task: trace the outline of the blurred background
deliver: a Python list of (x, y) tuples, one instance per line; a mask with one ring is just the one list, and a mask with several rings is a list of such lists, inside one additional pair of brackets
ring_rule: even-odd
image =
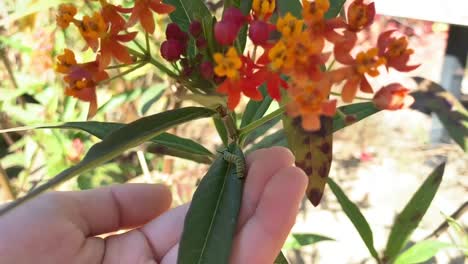
[[(330, 175), (339, 183), (350, 198), (357, 203), (371, 224), (377, 249), (383, 249), (394, 218), (425, 178), (442, 159), (448, 159), (444, 180), (432, 206), (414, 235), (414, 240), (421, 240), (431, 234), (445, 219), (444, 215), (450, 215), (468, 201), (468, 156), (449, 139), (436, 117), (412, 109), (395, 112), (381, 112), (336, 134), (334, 142), (334, 161)], [(68, 121), (85, 121), (87, 112), (87, 105), (64, 95), (64, 83), (54, 71), (55, 58), (67, 46), (79, 54), (78, 61), (94, 60), (94, 54), (89, 51), (80, 52), (85, 45), (75, 28), (62, 31), (55, 24), (56, 9), (62, 0), (1, 0), (0, 5), (0, 129), (41, 124), (52, 124)], [(411, 64), (423, 63), (411, 76), (420, 76), (441, 84), (459, 98), (466, 106), (468, 102), (468, 73), (465, 66), (468, 48), (468, 20), (466, 13), (458, 16), (457, 9), (449, 8), (440, 14), (441, 6), (426, 3), (427, 9), (417, 11), (409, 5), (404, 9), (398, 7), (399, 1), (380, 1), (376, 3), (378, 15), (374, 24), (360, 39), (362, 46), (374, 45), (380, 32), (393, 28), (409, 36), (410, 45), (415, 51)], [(7, 201), (22, 195), (80, 160), (90, 146), (100, 140), (82, 132), (70, 130), (49, 130), (45, 129), (2, 134), (0, 138), (0, 202)], [(135, 182), (164, 182), (173, 188), (176, 206), (189, 201), (198, 181), (206, 171), (207, 165), (166, 155), (165, 150), (155, 145), (146, 145), (126, 153), (120, 157), (61, 186), (58, 190), (82, 190), (116, 183)], [(373, 263), (359, 236), (338, 205), (330, 191), (326, 190), (323, 201), (319, 207), (313, 209), (305, 199), (293, 232), (319, 234), (335, 239), (297, 250), (287, 251), (291, 263)], [(180, 93), (174, 84), (154, 68), (148, 66), (98, 88), (100, 109), (95, 120), (127, 123), (144, 116), (190, 104), (181, 100)], [(211, 121), (202, 120), (180, 126), (168, 132), (197, 141), (213, 152), (222, 144)], [(457, 249), (440, 252), (430, 263), (464, 263), (465, 257)], [(373, 83), (377, 87), (386, 83), (400, 81), (415, 89), (418, 85), (407, 76), (391, 73)], [(156, 15), (158, 26), (155, 35), (154, 47), (161, 41), (168, 21)], [(441, 241), (452, 242), (466, 238), (449, 230), (440, 236)], [(77, 3), (81, 12), (90, 14), (97, 2), (84, 0)], [(467, 230), (468, 216), (461, 214), (457, 221)], [(209, 2), (210, 9), (217, 10), (222, 7), (222, 2)], [(452, 1), (461, 10), (466, 10), (459, 1)], [(123, 5), (132, 5), (132, 1), (122, 0)], [(280, 128), (281, 123), (267, 134)], [(435, 10), (440, 16), (431, 15)]]

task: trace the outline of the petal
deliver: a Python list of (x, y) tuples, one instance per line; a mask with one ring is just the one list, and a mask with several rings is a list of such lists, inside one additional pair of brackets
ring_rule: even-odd
[(133, 8), (133, 10), (129, 19), (127, 22), (127, 26), (129, 27), (135, 25), (141, 18), (142, 12), (145, 8), (144, 2), (143, 4), (142, 1), (136, 1), (135, 5)]
[(277, 101), (280, 101), (281, 97), (280, 87), (281, 79), (280, 77), (274, 74), (270, 76), (267, 81), (267, 90), (270, 96)]
[(121, 42), (128, 42), (133, 40), (136, 36), (138, 32), (131, 32), (126, 34), (120, 35), (114, 35), (113, 38), (114, 39)]
[(109, 45), (105, 44), (107, 42), (103, 42), (103, 45), (100, 51), (100, 55), (98, 59), (99, 69), (99, 71), (103, 71), (111, 62), (112, 53), (111, 48)]
[(336, 114), (337, 106), (337, 100), (329, 100), (331, 101), (327, 101), (322, 104), (322, 114), (326, 116), (330, 116), (330, 117), (335, 115)]
[(391, 35), (397, 30), (389, 30), (380, 34), (378, 38), (377, 45), (379, 52), (379, 56), (383, 56), (391, 40)]
[(89, 106), (87, 118), (88, 120), (92, 118), (96, 115), (98, 108), (97, 100), (96, 95), (94, 92), (94, 99), (90, 101), (90, 105)]
[(174, 6), (166, 4), (161, 3), (161, 1), (159, 0), (152, 0), (154, 1), (150, 1), (149, 5), (151, 9), (155, 12), (159, 14), (167, 14), (171, 13), (176, 9)]
[(142, 9), (141, 11), (140, 18), (140, 22), (145, 31), (152, 34), (153, 33), (155, 29), (155, 25), (153, 16), (152, 12), (148, 9)]
[(366, 77), (364, 75), (361, 79), (360, 88), (361, 91), (365, 93), (373, 93), (373, 90)]
[(228, 100), (227, 105), (230, 110), (234, 110), (237, 105), (239, 104), (240, 100), (241, 92), (237, 90), (231, 89), (229, 92), (228, 96)]
[(356, 95), (358, 86), (360, 81), (360, 78), (353, 78), (349, 80), (348, 80), (343, 88), (342, 93), (342, 98), (345, 103), (349, 103), (352, 102)]
[(310, 115), (303, 116), (302, 119), (302, 125), (304, 129), (304, 130), (311, 131), (315, 131), (319, 130), (321, 126), (320, 121), (319, 115), (315, 114), (308, 114)]
[(110, 43), (110, 47), (113, 57), (114, 57), (119, 61), (123, 63), (130, 64), (134, 61), (132, 59), (127, 48), (121, 44), (117, 42), (112, 42)]

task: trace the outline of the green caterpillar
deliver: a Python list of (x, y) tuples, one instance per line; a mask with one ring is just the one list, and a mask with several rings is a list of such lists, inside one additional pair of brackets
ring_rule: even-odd
[(231, 153), (226, 150), (222, 152), (224, 160), (230, 163), (231, 163), (235, 164), (236, 168), (236, 173), (238, 178), (240, 179), (244, 179), (246, 175), (245, 176), (246, 167), (245, 160), (241, 157)]

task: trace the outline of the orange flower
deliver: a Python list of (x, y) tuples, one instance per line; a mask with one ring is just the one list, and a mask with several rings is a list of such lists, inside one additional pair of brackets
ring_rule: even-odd
[(136, 0), (130, 17), (127, 23), (127, 26), (131, 26), (135, 25), (138, 20), (141, 24), (146, 32), (153, 33), (155, 29), (155, 26), (151, 10), (159, 14), (168, 14), (174, 11), (176, 7), (162, 3), (162, 0)]
[(262, 101), (263, 97), (262, 95), (258, 90), (258, 86), (262, 84), (264, 80), (257, 78), (254, 74), (255, 65), (250, 58), (242, 56), (241, 58), (234, 47), (230, 47), (226, 54), (217, 53), (213, 56), (217, 66), (214, 69), (215, 74), (219, 77), (227, 77), (223, 83), (218, 87), (217, 92), (228, 95), (228, 100), (227, 104), (228, 108), (232, 110), (240, 103), (241, 93), (254, 100)]
[(132, 40), (137, 36), (137, 32), (133, 32), (125, 34), (120, 35), (114, 34), (108, 34), (103, 38), (101, 40), (101, 48), (100, 53), (101, 55), (99, 59), (99, 68), (102, 72), (110, 63), (112, 57), (116, 58), (119, 61), (126, 64), (130, 64), (133, 63), (133, 60), (129, 53), (128, 49), (123, 45), (118, 42), (128, 42)]
[(307, 0), (302, 0), (303, 8), (302, 15), (304, 19), (305, 20), (312, 24), (323, 21), (325, 13), (327, 12), (330, 6), (329, 0), (316, 0), (312, 2)]
[(77, 64), (74, 53), (69, 49), (65, 49), (63, 55), (59, 55), (57, 58), (58, 62), (55, 70), (60, 73), (66, 74), (70, 72), (71, 67)]
[(386, 58), (387, 62), (387, 68), (390, 67), (402, 72), (408, 72), (413, 70), (419, 67), (421, 65), (408, 65), (409, 58), (414, 52), (413, 50), (408, 48), (408, 42), (407, 38), (403, 36), (399, 38), (395, 38), (391, 36), (396, 30), (390, 30), (382, 33), (378, 38), (379, 56)]
[(99, 38), (104, 37), (107, 33), (109, 27), (102, 16), (99, 12), (95, 12), (92, 16), (84, 16), (82, 21), (75, 20), (74, 23), (78, 28), (82, 36), (85, 40), (89, 47), (94, 51), (98, 50), (99, 44)]
[(102, 8), (101, 12), (103, 19), (104, 17), (105, 22), (111, 25), (111, 32), (115, 34), (116, 33), (126, 28), (126, 22), (120, 14), (121, 13), (129, 13), (133, 10), (130, 8), (123, 8), (122, 6), (118, 6), (111, 4), (104, 0), (100, 0)]
[(372, 24), (374, 20), (375, 14), (375, 6), (374, 2), (368, 4), (364, 4), (363, 0), (356, 0), (350, 4), (347, 14), (348, 24), (347, 29), (354, 32), (358, 32)]
[(361, 52), (351, 61), (346, 60), (341, 62), (336, 56), (337, 61), (343, 64), (351, 65), (350, 66), (335, 70), (330, 72), (331, 80), (336, 83), (346, 80), (342, 93), (342, 98), (344, 102), (352, 102), (356, 94), (359, 86), (362, 92), (371, 93), (373, 92), (372, 88), (368, 82), (365, 73), (372, 77), (375, 77), (379, 75), (378, 67), (385, 64), (385, 58), (379, 57), (377, 48), (372, 48), (365, 52)]
[(409, 90), (398, 83), (392, 83), (380, 89), (374, 96), (373, 101), (375, 105), (378, 109), (385, 110), (397, 110), (410, 107), (415, 101), (413, 97), (409, 95)]
[(99, 70), (98, 60), (86, 63), (77, 64), (73, 52), (70, 50), (66, 49), (63, 55), (58, 56), (58, 62), (57, 71), (61, 73), (65, 73), (64, 81), (68, 84), (65, 90), (66, 95), (75, 97), (82, 101), (89, 102), (90, 106), (88, 116), (90, 118), (95, 115), (97, 108), (96, 86), (102, 81), (109, 78), (108, 74), (104, 71)]
[(336, 100), (327, 100), (330, 90), (330, 84), (328, 80), (324, 79), (323, 81), (317, 82), (310, 82), (304, 86), (296, 84), (293, 84), (288, 91), (291, 100), (287, 106), (287, 114), (293, 117), (302, 117), (302, 127), (308, 131), (314, 131), (319, 130), (321, 126), (320, 121), (320, 115), (329, 116), (333, 116), (336, 112)]
[(56, 20), (58, 26), (63, 29), (66, 29), (69, 25), (74, 19), (74, 17), (77, 13), (77, 11), (76, 7), (72, 4), (61, 4), (59, 7), (59, 11)]
[(275, 10), (276, 8), (276, 0), (253, 0), (252, 4), (252, 8), (254, 19), (257, 20), (268, 21), (271, 16)]

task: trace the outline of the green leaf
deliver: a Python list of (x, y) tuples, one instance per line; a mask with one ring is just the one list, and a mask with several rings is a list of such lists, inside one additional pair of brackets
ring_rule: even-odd
[[(214, 163), (200, 183), (193, 197), (190, 208), (185, 219), (184, 229), (180, 244), (178, 259), (178, 264), (211, 264), (228, 263), (231, 252), (233, 238), (236, 230), (238, 216), (241, 204), (243, 185), (243, 181), (237, 177), (235, 164), (225, 161), (221, 155)], [(231, 144), (228, 149), (229, 152), (244, 159), (243, 153), (237, 145)]]
[[(179, 137), (175, 135), (164, 132), (157, 136), (151, 139), (150, 142), (172, 149), (176, 149), (180, 151), (195, 155), (211, 156), (213, 154), (211, 152), (201, 145), (192, 140)], [(109, 135), (113, 132), (127, 125), (120, 123), (100, 122), (91, 121), (87, 122), (70, 122), (59, 125), (51, 126), (44, 126), (38, 128), (49, 129), (78, 129), (86, 132), (99, 138), (99, 139), (103, 139)]]
[(351, 221), (357, 230), (368, 249), (371, 255), (377, 260), (379, 260), (378, 254), (374, 246), (373, 235), (372, 231), (367, 221), (364, 216), (356, 205), (350, 200), (339, 186), (330, 178), (328, 178), (328, 183), (332, 191), (336, 197), (343, 210), (347, 216)]
[(234, 7), (239, 8), (240, 6), (240, 2), (242, 1), (238, 0), (224, 0), (224, 10), (225, 10), (230, 7)]
[(286, 242), (283, 247), (284, 250), (291, 250), (289, 249), (295, 250), (299, 249), (305, 246), (312, 245), (319, 242), (324, 241), (334, 241), (334, 239), (328, 237), (315, 234), (301, 234), (297, 233), (299, 234), (294, 234), (290, 235), (286, 241)]
[(346, 127), (356, 123), (374, 114), (379, 112), (380, 110), (376, 108), (372, 102), (366, 102), (362, 103), (358, 103), (344, 106), (338, 108), (339, 113), (334, 116), (333, 121), (333, 131), (336, 132)]
[(325, 18), (328, 19), (333, 18), (338, 16), (344, 5), (346, 1), (347, 0), (330, 0), (330, 7), (328, 11), (325, 15)]
[(187, 32), (189, 28), (190, 23), (195, 20), (201, 21), (202, 19), (207, 17), (211, 18), (212, 14), (202, 0), (164, 0), (163, 2), (167, 4), (173, 5), (176, 9), (175, 11), (170, 14), (171, 20), (179, 25), (181, 29)]
[(97, 114), (106, 113), (110, 112), (116, 108), (124, 104), (125, 103), (133, 101), (141, 95), (142, 91), (141, 89), (135, 89), (130, 91), (119, 94), (114, 96), (100, 107), (98, 110)]
[(0, 210), (0, 216), (19, 205), (49, 189), (58, 185), (71, 178), (101, 165), (106, 162), (111, 160), (127, 150), (137, 146), (161, 134), (166, 130), (183, 123), (197, 119), (210, 117), (216, 113), (210, 109), (195, 107), (189, 107), (169, 111), (142, 118), (131, 123), (112, 132), (99, 143), (95, 144), (88, 152), (80, 163), (62, 172), (46, 183), (36, 188), (25, 196), (9, 204)]
[(289, 264), (289, 263), (283, 252), (282, 253), (281, 251), (275, 260), (273, 264)]
[(258, 101), (250, 100), (247, 105), (243, 115), (242, 118), (241, 124), (241, 128), (263, 117), (269, 108), (273, 100), (268, 94), (266, 89), (266, 85), (264, 83), (259, 89), (259, 90), (264, 98), (262, 101)]
[[(245, 49), (245, 48), (247, 40), (247, 32), (248, 26), (246, 25), (244, 26), (243, 26), (239, 33), (238, 41), (241, 49), (243, 52)], [(240, 9), (244, 15), (248, 15), (250, 13), (252, 6), (252, 0), (242, 0), (240, 4)]]
[(279, 12), (280, 16), (284, 16), (285, 14), (289, 12), (293, 15), (298, 18), (302, 18), (302, 5), (300, 1), (298, 0), (278, 0), (277, 3), (277, 9)]
[(267, 122), (253, 131), (247, 136), (245, 141), (245, 145), (251, 144), (253, 142), (258, 138), (266, 134), (267, 132), (281, 121), (281, 116), (279, 116)]
[(438, 241), (429, 240), (427, 241), (423, 241), (416, 244), (404, 252), (395, 260), (394, 264), (408, 264), (421, 263), (426, 261), (430, 259), (436, 255), (440, 250), (455, 247), (454, 245)]
[(225, 127), (222, 119), (218, 117), (214, 117), (213, 120), (215, 127), (217, 130), (218, 134), (220, 137), (224, 145), (224, 146), (228, 146), (229, 142), (228, 144), (229, 139), (228, 132)]
[(466, 152), (468, 147), (468, 110), (459, 102), (455, 96), (450, 93), (438, 84), (429, 80), (419, 77), (412, 78), (420, 85), (417, 90), (410, 94), (415, 98), (415, 102), (412, 106), (413, 109), (418, 110), (424, 113), (429, 113), (434, 112), (447, 130), (451, 138)]
[(439, 187), (443, 177), (445, 167), (445, 163), (443, 163), (437, 167), (424, 182), (416, 192), (400, 214), (396, 217), (395, 222), (391, 231), (384, 254), (384, 259), (391, 261), (397, 256), (404, 247), (413, 231), (416, 229), (430, 205)]
[(154, 104), (161, 99), (164, 94), (166, 90), (167, 86), (166, 84), (158, 84), (148, 88), (142, 95), (141, 98), (143, 104), (141, 108), (141, 114), (144, 115), (149, 111), (153, 104)]

